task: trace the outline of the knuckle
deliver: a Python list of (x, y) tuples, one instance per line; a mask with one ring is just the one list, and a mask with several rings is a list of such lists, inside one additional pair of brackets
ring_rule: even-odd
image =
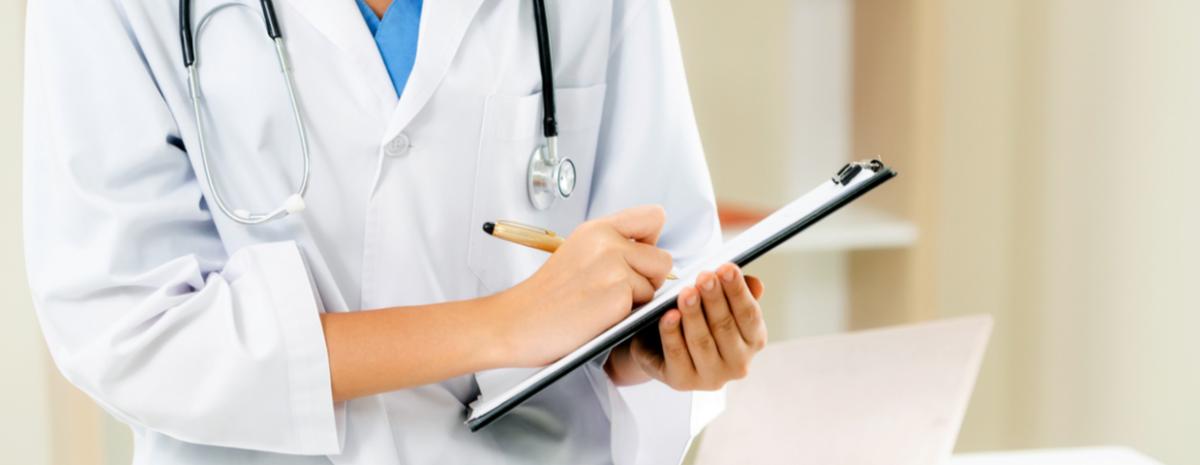
[(618, 241), (612, 240), (611, 236), (604, 235), (599, 237), (595, 245), (595, 249), (600, 255), (610, 256), (618, 254), (622, 252), (621, 244)]
[(690, 377), (677, 375), (669, 376), (668, 375), (667, 384), (673, 388), (680, 391), (693, 390), (695, 384)]
[(753, 342), (752, 346), (756, 352), (765, 349), (768, 342), (768, 336), (767, 332), (765, 328), (760, 331), (760, 335)]
[(623, 268), (615, 266), (608, 266), (605, 273), (603, 273), (603, 281), (610, 287), (626, 283), (627, 275)]
[(654, 292), (652, 289), (648, 289), (644, 287), (639, 286), (635, 292), (634, 296), (634, 300), (638, 302), (645, 302), (651, 300), (653, 296)]
[(662, 350), (666, 351), (666, 355), (675, 358), (682, 358), (688, 356), (688, 348), (682, 344), (680, 344), (678, 339), (672, 339), (662, 343)]
[(677, 343), (667, 343), (665, 349), (666, 353), (669, 357), (682, 359), (688, 356), (688, 352), (686, 348), (682, 345)]
[(673, 258), (671, 254), (667, 251), (663, 249), (656, 249), (656, 259), (664, 269), (669, 270), (673, 264)]
[(660, 225), (665, 224), (666, 218), (666, 214), (665, 209), (663, 206), (656, 204), (650, 205), (648, 209), (650, 217), (654, 224)]
[(728, 314), (724, 314), (712, 319), (712, 326), (715, 331), (726, 332), (733, 332), (738, 330), (736, 322), (732, 315)]
[(635, 212), (639, 218), (643, 218), (651, 220), (657, 220), (661, 219), (665, 221), (665, 210), (661, 204), (643, 204), (630, 208), (630, 211)]
[(711, 335), (706, 333), (694, 335), (693, 342), (702, 350), (707, 350), (711, 349), (714, 345), (714, 341)]
[(598, 220), (590, 220), (583, 223), (576, 227), (575, 232), (583, 236), (588, 236), (595, 235), (602, 227), (602, 223)]
[(724, 381), (719, 380), (710, 378), (706, 379), (699, 383), (698, 389), (705, 391), (713, 391), (721, 389), (725, 385)]
[(756, 305), (752, 304), (748, 305), (734, 305), (734, 311), (737, 314), (737, 318), (750, 327), (758, 326), (761, 320), (760, 312)]

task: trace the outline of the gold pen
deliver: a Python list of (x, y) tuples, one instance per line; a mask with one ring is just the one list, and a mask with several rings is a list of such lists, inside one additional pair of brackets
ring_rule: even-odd
[[(566, 240), (561, 236), (557, 235), (554, 231), (510, 221), (499, 220), (495, 222), (486, 222), (483, 226), (484, 232), (497, 238), (550, 253), (554, 253), (562, 244)], [(678, 278), (673, 273), (667, 275), (666, 279), (673, 280)]]

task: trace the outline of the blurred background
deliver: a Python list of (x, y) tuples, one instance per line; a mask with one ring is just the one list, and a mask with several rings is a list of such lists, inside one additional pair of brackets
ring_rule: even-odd
[[(897, 180), (753, 267), (771, 286), (766, 306), (774, 340), (969, 314), (993, 314), (996, 328), (959, 441), (959, 451), (1113, 444), (1131, 446), (1167, 464), (1200, 464), (1200, 336), (1200, 301), (1193, 292), (1200, 283), (1200, 82), (1200, 2), (1163, 0), (768, 0), (737, 4), (714, 0), (676, 0), (675, 8), (692, 94), (717, 192), (724, 209), (771, 209), (801, 193), (850, 159), (879, 156), (902, 173)], [(14, 464), (129, 464), (129, 431), (109, 418), (61, 378), (48, 359), (25, 285), (20, 233), (20, 138), (23, 0), (2, 0), (0, 12), (0, 213), (6, 220), (0, 228), (0, 307), (7, 316), (0, 332), (5, 381), (0, 382), (0, 447)]]

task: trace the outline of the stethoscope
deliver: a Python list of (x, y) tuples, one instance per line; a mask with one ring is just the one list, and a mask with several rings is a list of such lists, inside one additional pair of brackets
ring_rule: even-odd
[[(277, 60), (287, 92), (300, 145), (303, 168), (299, 188), (285, 199), (277, 208), (264, 212), (254, 212), (230, 207), (221, 194), (215, 182), (215, 176), (209, 160), (206, 139), (206, 130), (201, 113), (201, 94), (196, 64), (195, 39), (192, 29), (191, 0), (180, 0), (180, 29), (183, 60), (186, 70), (197, 132), (200, 158), (213, 202), (222, 213), (238, 223), (252, 225), (265, 223), (306, 209), (304, 199), (311, 175), (311, 158), (304, 119), (302, 118), (287, 57), (287, 51), (272, 0), (259, 0), (268, 37), (274, 42)], [(529, 200), (536, 210), (547, 210), (558, 200), (570, 197), (576, 187), (576, 172), (574, 163), (568, 158), (559, 156), (557, 144), (558, 135), (548, 28), (544, 0), (532, 0), (533, 4), (543, 95), (543, 133), (546, 143), (536, 148), (530, 157), (527, 173), (527, 187)], [(209, 18), (219, 10), (229, 6), (248, 6), (240, 3), (231, 3), (215, 9), (202, 18), (197, 30), (202, 29)]]

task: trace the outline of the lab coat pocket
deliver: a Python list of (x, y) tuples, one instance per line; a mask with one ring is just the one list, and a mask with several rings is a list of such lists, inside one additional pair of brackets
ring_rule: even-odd
[[(558, 88), (555, 92), (559, 125), (559, 154), (574, 161), (577, 173), (577, 186), (570, 198), (557, 200), (548, 210), (537, 211), (530, 202), (526, 183), (529, 160), (535, 149), (546, 143), (542, 133), (542, 93), (524, 96), (496, 95), (488, 97), (485, 108), (475, 175), (475, 190), (470, 223), (476, 228), (489, 221), (508, 220), (548, 228), (565, 236), (586, 219), (590, 197), (598, 134), (603, 114), (605, 86), (601, 84), (582, 88)], [(502, 241), (481, 233), (470, 235), (468, 266), (479, 279), (485, 293), (502, 291), (529, 277), (548, 258), (546, 253)]]

